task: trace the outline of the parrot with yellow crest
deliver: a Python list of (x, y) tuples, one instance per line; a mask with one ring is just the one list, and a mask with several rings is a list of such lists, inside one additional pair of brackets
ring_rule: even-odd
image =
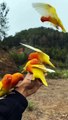
[(24, 77), (23, 74), (19, 73), (13, 73), (15, 74), (10, 75), (12, 74), (8, 74), (4, 75), (4, 76), (0, 81), (0, 97), (1, 97), (8, 94), (13, 88), (14, 90), (14, 88), (21, 79), (22, 81)]
[(38, 59), (39, 61), (43, 63), (48, 64), (53, 67), (56, 67), (50, 62), (50, 58), (47, 54), (40, 50), (29, 45), (28, 45), (21, 43), (20, 44), (26, 47), (35, 51), (37, 52), (30, 53), (28, 57), (29, 61), (30, 60), (34, 58)]
[(52, 23), (52, 25), (56, 27), (58, 30), (60, 26), (60, 28), (61, 28), (63, 32), (67, 32), (66, 31), (62, 23), (62, 22), (58, 16), (55, 8), (49, 4), (41, 3), (33, 3), (32, 5), (36, 10), (39, 14), (40, 12), (41, 18), (39, 19), (43, 22), (48, 22)]

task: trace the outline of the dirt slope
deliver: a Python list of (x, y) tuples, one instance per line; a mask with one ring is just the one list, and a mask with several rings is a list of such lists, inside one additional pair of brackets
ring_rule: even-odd
[(67, 80), (61, 79), (57, 79), (59, 80), (48, 80), (49, 85), (48, 87), (42, 86), (38, 91), (38, 92), (33, 95), (29, 97), (28, 98), (29, 101), (33, 102), (34, 106), (32, 111), (29, 111), (28, 109), (24, 112), (23, 116), (23, 120), (68, 120), (68, 78)]
[(10, 55), (9, 52), (6, 51), (2, 49), (0, 49), (0, 75), (3, 75), (7, 73), (13, 73), (17, 71), (17, 69), (16, 65)]

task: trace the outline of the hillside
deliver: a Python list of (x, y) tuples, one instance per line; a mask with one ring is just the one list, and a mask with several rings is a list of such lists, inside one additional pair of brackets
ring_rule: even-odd
[[(27, 55), (28, 54), (32, 51), (28, 49), (27, 49), (20, 45), (20, 42), (31, 45), (40, 49), (49, 55), (51, 59), (52, 63), (54, 63), (55, 66), (62, 69), (63, 68), (64, 70), (64, 68), (68, 69), (68, 33), (59, 32), (56, 30), (55, 30), (48, 28), (49, 29), (42, 27), (38, 28), (33, 28), (26, 30), (21, 31), (15, 34), (15, 36), (10, 36), (6, 38), (2, 41), (0, 41), (0, 48), (2, 48), (2, 50), (0, 50), (0, 57), (2, 60), (2, 61), (0, 60), (0, 70), (3, 75), (3, 71), (5, 73), (9, 71), (10, 72), (16, 71), (16, 67), (19, 67), (19, 65), (22, 65), (26, 59), (26, 56), (25, 55), (21, 56), (16, 54), (13, 55), (15, 56), (12, 56), (12, 58), (8, 58), (8, 54), (10, 57), (10, 51), (11, 53), (13, 48), (14, 49), (17, 50), (15, 49), (23, 48), (23, 53), (24, 51)], [(15, 60), (14, 62), (13, 57), (16, 60), (16, 62)], [(17, 64), (19, 63), (21, 62), (21, 64)], [(15, 61), (16, 63), (16, 64), (15, 66)], [(11, 68), (11, 70), (8, 69)], [(8, 50), (9, 52), (7, 52)]]
[[(49, 29), (42, 27), (38, 28), (33, 28), (26, 30), (21, 31), (15, 34), (15, 36), (10, 36), (4, 39), (1, 43), (1, 45), (7, 48), (8, 49), (10, 49), (14, 47), (18, 48), (22, 47), (24, 47), (20, 45), (20, 42), (31, 45), (35, 47), (39, 48), (48, 54), (49, 54), (50, 58), (53, 60), (54, 64), (56, 64), (57, 67), (66, 68), (68, 68), (68, 33), (59, 32), (56, 30), (55, 30), (48, 28)], [(30, 50), (29, 50), (25, 48), (26, 53), (29, 53)]]
[(6, 51), (2, 49), (0, 49), (0, 76), (2, 76), (7, 73), (13, 73), (17, 71), (17, 69), (16, 65), (13, 60), (10, 56), (10, 54)]

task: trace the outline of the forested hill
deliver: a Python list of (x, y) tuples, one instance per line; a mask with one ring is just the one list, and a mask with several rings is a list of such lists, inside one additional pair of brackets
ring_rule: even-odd
[(65, 62), (67, 66), (68, 58), (68, 33), (59, 32), (56, 30), (55, 30), (48, 28), (42, 27), (38, 27), (40, 28), (33, 28), (26, 30), (24, 30), (15, 34), (15, 36), (10, 36), (6, 38), (2, 41), (1, 45), (4, 47), (4, 46), (8, 48), (8, 49), (14, 47), (12, 46), (18, 47), (21, 45), (19, 44), (20, 42), (28, 44), (42, 49), (42, 50), (50, 55), (52, 59), (59, 61), (61, 60), (63, 63)]
[(54, 48), (57, 47), (61, 49), (66, 48), (68, 48), (68, 33), (59, 32), (56, 30), (55, 30), (48, 28), (49, 29), (42, 27), (38, 28), (33, 28), (26, 30), (24, 30), (15, 34), (15, 36), (10, 36), (4, 39), (3, 41), (3, 45), (5, 45), (9, 47), (10, 48), (14, 46), (18, 46), (20, 42), (26, 43), (31, 45), (36, 46), (47, 48), (54, 47)]

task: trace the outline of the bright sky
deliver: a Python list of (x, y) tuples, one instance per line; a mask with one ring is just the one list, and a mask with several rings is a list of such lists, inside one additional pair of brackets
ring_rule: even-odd
[[(68, 10), (68, 0), (0, 0), (0, 3), (5, 2), (6, 2), (8, 7), (9, 7), (10, 10), (8, 15), (9, 23), (9, 28), (8, 35), (14, 35), (16, 33), (21, 31), (22, 30), (28, 29), (30, 28), (34, 28), (42, 26), (45, 27), (49, 27), (49, 23), (47, 26), (47, 23), (42, 23), (40, 20), (40, 16), (37, 12), (32, 6), (32, 3), (40, 2), (43, 3), (48, 3), (55, 7), (59, 17), (62, 21), (63, 24), (66, 29), (67, 32), (68, 30), (68, 12), (67, 14)], [(50, 27), (52, 27), (51, 25)]]

